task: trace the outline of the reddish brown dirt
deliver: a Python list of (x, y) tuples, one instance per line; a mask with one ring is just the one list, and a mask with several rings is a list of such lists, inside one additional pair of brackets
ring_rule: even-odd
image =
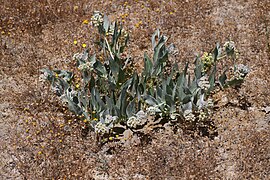
[[(15, 1), (0, 0), (0, 25), (1, 30), (0, 69), (0, 179), (80, 179), (155, 179), (270, 179), (269, 107), (270, 103), (269, 93), (270, 33), (270, 1), (241, 0), (237, 1), (228, 0), (220, 1), (215, 0), (157, 1), (122, 1), (89, 1), (85, 0), (49, 1)], [(73, 117), (62, 109), (59, 103), (45, 85), (38, 81), (40, 68), (49, 67), (63, 69), (74, 69), (72, 58), (73, 54), (83, 50), (81, 44), (86, 43), (87, 47), (91, 48), (95, 34), (92, 27), (81, 23), (86, 19), (90, 19), (93, 10), (99, 10), (109, 15), (112, 20), (127, 15), (124, 19), (125, 27), (131, 32), (130, 53), (135, 61), (141, 62), (144, 51), (150, 51), (150, 38), (155, 29), (160, 28), (162, 32), (170, 37), (169, 41), (174, 42), (179, 52), (172, 60), (181, 64), (188, 61), (193, 61), (195, 54), (210, 50), (218, 42), (223, 43), (229, 39), (234, 41), (240, 53), (239, 62), (249, 66), (251, 71), (242, 87), (237, 90), (232, 89), (220, 92), (216, 95), (217, 107), (213, 119), (218, 131), (218, 136), (212, 140), (201, 136), (191, 137), (180, 131), (174, 132), (169, 130), (158, 132), (153, 132), (150, 137), (151, 141), (122, 147), (115, 143), (110, 143), (102, 147), (96, 145), (94, 135), (90, 133), (83, 139), (80, 134), (80, 123), (69, 124), (71, 131), (65, 132), (59, 124), (67, 123), (65, 119)], [(78, 41), (77, 45), (72, 44), (74, 40)], [(140, 27), (135, 26), (141, 21)]]

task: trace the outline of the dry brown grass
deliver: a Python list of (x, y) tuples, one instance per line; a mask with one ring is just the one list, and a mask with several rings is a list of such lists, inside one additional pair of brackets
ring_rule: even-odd
[[(123, 6), (125, 1), (90, 1), (84, 0), (50, 1), (46, 0), (38, 1), (13, 1), (1, 0), (0, 7), (0, 29), (1, 47), (0, 51), (1, 63), (0, 68), (1, 126), (1, 150), (0, 179), (32, 179), (92, 179), (210, 179), (269, 179), (270, 166), (269, 161), (269, 118), (261, 109), (266, 106), (270, 106), (269, 89), (269, 75), (270, 41), (269, 37), (270, 27), (270, 0), (260, 1), (250, 0), (237, 2), (209, 0), (189, 1), (152, 1), (128, 1), (127, 6)], [(96, 140), (94, 135), (90, 133), (83, 138), (81, 129), (83, 125), (75, 121), (76, 118), (66, 111), (49, 91), (49, 88), (38, 81), (39, 69), (46, 67), (70, 69), (74, 68), (71, 56), (75, 53), (83, 50), (81, 44), (86, 42), (88, 47), (92, 47), (95, 34), (90, 26), (81, 24), (83, 20), (89, 19), (94, 10), (99, 10), (107, 13), (112, 20), (121, 19), (123, 14), (128, 14), (124, 19), (125, 27), (131, 32), (130, 53), (139, 66), (145, 51), (151, 51), (149, 37), (158, 27), (164, 33), (170, 36), (170, 42), (174, 42), (180, 53), (171, 59), (181, 64), (187, 61), (193, 61), (194, 54), (209, 50), (217, 42), (223, 42), (229, 38), (236, 42), (241, 54), (239, 61), (249, 65), (252, 71), (243, 87), (239, 90), (226, 91), (216, 96), (217, 108), (213, 120), (218, 128), (219, 135), (213, 140), (198, 136), (191, 137), (180, 131), (175, 132), (171, 131), (153, 132), (149, 135), (149, 139), (141, 140), (141, 143), (123, 147), (116, 143), (110, 143), (101, 147)], [(143, 22), (137, 29), (136, 23)], [(78, 45), (72, 44), (76, 38)], [(227, 97), (229, 102), (223, 101)], [(242, 105), (248, 104), (245, 109)]]

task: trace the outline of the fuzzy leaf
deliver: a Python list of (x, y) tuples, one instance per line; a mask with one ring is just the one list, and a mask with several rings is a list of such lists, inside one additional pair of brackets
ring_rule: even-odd
[(219, 78), (219, 82), (222, 88), (223, 87), (224, 87), (226, 83), (227, 77), (225, 73), (226, 72), (225, 70)]
[(158, 102), (153, 96), (149, 95), (145, 95), (144, 98), (146, 103), (152, 106), (154, 106), (158, 105)]
[(135, 106), (136, 108), (135, 103), (135, 99), (131, 101), (128, 105), (126, 109), (127, 118), (128, 117), (130, 117), (134, 115), (136, 111)]
[(144, 53), (144, 74), (146, 77), (147, 79), (151, 74), (151, 70), (152, 72), (153, 65), (150, 59), (146, 53)]
[(214, 61), (218, 61), (217, 60), (221, 53), (221, 49), (219, 44), (218, 42), (213, 52), (213, 55)]
[(98, 75), (101, 76), (107, 76), (107, 72), (105, 66), (99, 61), (97, 61), (94, 66), (95, 70), (96, 70)]
[(202, 75), (203, 64), (202, 63), (199, 58), (198, 56), (196, 59), (196, 64), (195, 62), (196, 66), (195, 68), (194, 72), (195, 70), (195, 75), (196, 79), (200, 79)]
[(160, 37), (160, 33), (159, 29), (157, 29), (152, 36), (151, 40), (152, 42), (152, 48), (155, 49), (156, 45), (156, 38), (160, 39), (158, 38)]
[(104, 15), (104, 19), (103, 26), (105, 33), (107, 33), (109, 29), (110, 25), (110, 23), (107, 15)]
[(209, 77), (209, 81), (210, 85), (209, 91), (212, 91), (214, 89), (215, 83), (216, 68), (216, 65), (215, 65)]

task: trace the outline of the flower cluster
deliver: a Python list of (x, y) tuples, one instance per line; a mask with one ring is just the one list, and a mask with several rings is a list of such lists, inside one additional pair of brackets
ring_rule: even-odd
[(75, 53), (73, 56), (74, 61), (75, 60), (79, 60), (83, 58), (83, 54), (81, 53)]
[(96, 133), (100, 134), (104, 134), (109, 133), (110, 128), (105, 124), (101, 122), (99, 122), (95, 125), (94, 129)]
[(141, 110), (142, 111), (140, 111), (134, 116), (130, 116), (132, 117), (128, 118), (127, 122), (127, 126), (133, 128), (138, 128), (136, 127), (141, 126), (145, 124), (147, 120), (147, 116), (145, 112)]
[(98, 26), (102, 25), (103, 21), (104, 21), (103, 16), (103, 14), (102, 13), (98, 11), (94, 11), (94, 13), (92, 17), (91, 16), (91, 21), (94, 27), (98, 27)]
[(205, 52), (204, 51), (203, 57), (202, 55), (201, 60), (203, 64), (203, 69), (205, 72), (209, 70), (212, 66), (214, 63), (214, 59), (211, 53)]
[[(118, 29), (118, 33), (122, 32), (121, 33), (121, 34), (118, 40), (119, 44), (122, 46), (123, 46), (126, 40), (126, 37), (127, 39), (129, 32), (124, 29)], [(110, 25), (109, 29), (106, 35), (114, 36), (112, 35), (114, 35), (115, 23), (111, 25)]]
[(94, 68), (93, 67), (95, 63), (94, 61), (92, 62), (87, 62), (83, 64), (80, 64), (78, 68), (79, 70), (84, 71), (92, 71)]
[(208, 108), (213, 108), (214, 106), (214, 104), (213, 99), (209, 98), (207, 101), (207, 105), (206, 103), (207, 107)]
[(248, 68), (249, 67), (242, 64), (240, 64), (236, 66), (236, 70), (234, 72), (234, 78), (237, 80), (243, 80), (245, 77), (250, 71), (250, 69)]
[(235, 50), (235, 43), (232, 41), (228, 41), (224, 43), (224, 46), (223, 46), (227, 54), (227, 55), (231, 55), (234, 54)]
[(94, 126), (95, 132), (99, 134), (103, 134), (102, 135), (110, 132), (110, 131), (113, 127), (115, 123), (118, 118), (118, 116), (112, 116), (108, 114), (104, 117), (106, 118), (100, 117), (100, 121)]
[(146, 109), (146, 110), (148, 114), (152, 116), (156, 115), (156, 113), (160, 113), (162, 111), (156, 106), (151, 106)]
[(186, 121), (192, 122), (195, 121), (196, 118), (192, 111), (193, 110), (187, 110), (185, 111), (184, 111), (183, 115)]
[(41, 75), (40, 73), (39, 80), (40, 82), (44, 82), (47, 81), (50, 76), (50, 74), (49, 73), (45, 71), (45, 73), (44, 71)]
[(205, 121), (208, 117), (207, 113), (203, 110), (200, 110), (199, 113), (198, 117), (199, 121)]
[(210, 88), (210, 84), (208, 80), (208, 77), (206, 76), (201, 77), (198, 81), (198, 85), (202, 90), (206, 91)]
[(109, 125), (114, 123), (118, 118), (118, 116), (116, 116), (106, 115), (105, 117), (105, 121), (104, 119), (106, 125)]

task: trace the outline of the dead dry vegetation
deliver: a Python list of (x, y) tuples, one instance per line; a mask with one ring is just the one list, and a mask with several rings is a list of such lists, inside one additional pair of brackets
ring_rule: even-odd
[[(270, 0), (261, 1), (249, 0), (232, 1), (226, 0), (221, 2), (217, 0), (165, 1), (160, 0), (156, 1), (121, 1), (90, 1), (84, 0), (50, 1), (44, 0), (36, 1), (0, 0), (0, 36), (1, 40), (0, 59), (0, 144), (0, 179), (270, 179), (270, 146), (269, 137), (270, 107), (269, 88), (270, 36)], [(193, 62), (195, 54), (210, 50), (216, 42), (224, 42), (229, 39), (233, 40), (238, 48), (240, 53), (239, 61), (251, 67), (251, 72), (241, 88), (221, 91), (215, 95), (215, 113), (212, 120), (217, 130), (216, 136), (211, 138), (200, 136), (195, 132), (191, 134), (182, 130), (160, 129), (143, 136), (131, 139), (123, 146), (116, 142), (111, 142), (101, 146), (97, 141), (94, 134), (82, 130), (82, 122), (77, 122), (75, 117), (67, 111), (49, 90), (49, 86), (39, 82), (40, 69), (47, 67), (62, 69), (74, 69), (73, 54), (83, 50), (83, 42), (91, 49), (95, 39), (92, 26), (82, 23), (85, 19), (89, 20), (94, 10), (105, 12), (113, 20), (120, 19), (131, 33), (131, 41), (129, 47), (129, 52), (140, 69), (144, 51), (150, 51), (150, 37), (156, 28), (160, 28), (162, 32), (170, 37), (169, 41), (176, 45), (178, 52), (171, 60), (177, 62), (181, 65), (188, 61)], [(74, 45), (74, 39), (79, 43)]]

